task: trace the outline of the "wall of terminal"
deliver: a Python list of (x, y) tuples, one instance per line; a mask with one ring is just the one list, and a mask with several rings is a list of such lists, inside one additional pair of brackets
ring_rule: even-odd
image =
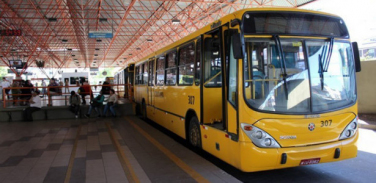
[(362, 61), (361, 64), (361, 72), (357, 73), (356, 76), (357, 81), (358, 103), (359, 113), (375, 113), (376, 115), (376, 60), (372, 60), (374, 61)]

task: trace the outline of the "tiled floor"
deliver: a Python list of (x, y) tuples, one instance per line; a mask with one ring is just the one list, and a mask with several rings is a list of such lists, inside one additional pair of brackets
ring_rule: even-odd
[[(38, 121), (31, 123), (14, 122), (10, 123), (0, 123), (0, 182), (51, 182), (55, 183), (64, 182), (132, 182), (136, 180), (140, 182), (198, 182), (195, 178), (172, 160), (166, 152), (162, 152), (155, 143), (160, 144), (181, 161), (187, 165), (207, 182), (237, 182), (237, 180), (170, 138), (141, 120), (133, 116), (122, 118), (88, 119), (72, 120)], [(146, 138), (135, 125), (148, 132), (150, 137)], [(149, 138), (155, 139), (154, 144)]]

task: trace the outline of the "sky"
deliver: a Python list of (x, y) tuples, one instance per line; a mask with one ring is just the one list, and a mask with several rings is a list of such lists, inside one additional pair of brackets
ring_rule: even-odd
[(361, 44), (366, 40), (372, 38), (376, 38), (376, 14), (375, 10), (376, 6), (376, 0), (318, 0), (301, 8), (306, 9), (321, 11), (330, 13), (335, 14), (343, 18), (347, 26), (350, 33), (350, 38), (352, 41), (356, 41)]

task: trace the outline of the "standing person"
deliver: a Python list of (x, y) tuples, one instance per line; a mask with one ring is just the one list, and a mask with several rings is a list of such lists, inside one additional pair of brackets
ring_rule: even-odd
[(88, 111), (86, 115), (85, 113), (85, 117), (89, 118), (92, 110), (94, 107), (94, 110), (98, 113), (98, 117), (101, 117), (101, 107), (103, 106), (104, 96), (101, 90), (100, 93), (97, 97), (92, 100)]
[(97, 85), (94, 86), (95, 92), (97, 89)]
[(111, 86), (110, 85), (110, 78), (108, 77), (106, 77), (106, 81), (103, 82), (102, 89), (101, 89), (103, 93), (104, 95), (105, 93), (105, 95), (110, 93)]
[(116, 112), (114, 108), (116, 106), (118, 99), (117, 95), (116, 95), (114, 90), (112, 89), (110, 89), (110, 95), (107, 101), (107, 103), (104, 109), (103, 115), (105, 118), (108, 108), (109, 108), (111, 112), (113, 117), (116, 117)]
[(69, 99), (70, 107), (69, 106), (70, 111), (72, 111), (75, 115), (76, 118), (78, 118), (78, 116), (80, 108), (80, 101), (79, 97), (76, 93), (75, 91), (71, 91), (71, 95)]
[(52, 106), (52, 96), (54, 96), (58, 95), (59, 88), (57, 87), (59, 86), (56, 82), (54, 78), (52, 78), (51, 77), (50, 82), (48, 86), (48, 94), (49, 92), (48, 97), (48, 106)]
[(30, 99), (32, 95), (32, 91), (34, 91), (33, 86), (30, 81), (31, 80), (26, 80), (23, 86), (25, 88), (21, 89), (21, 91), (23, 95), (23, 99), (25, 103), (24, 105), (27, 105), (28, 104)]
[(45, 95), (47, 90), (46, 90), (45, 86), (46, 88), (46, 84), (44, 80), (42, 80), (42, 88), (43, 86), (42, 90), (43, 98), (44, 96)]
[(32, 96), (29, 101), (30, 103), (30, 107), (25, 108), (23, 112), (23, 117), (25, 121), (33, 121), (32, 114), (34, 112), (40, 110), (42, 106), (41, 105), (41, 100), (39, 96), (39, 91), (36, 91), (32, 93)]
[[(13, 88), (12, 91), (13, 105), (16, 105), (18, 101), (19, 95), (20, 93), (21, 95), (21, 90), (18, 88)], [(14, 81), (12, 85), (12, 87), (20, 87), (19, 83), (18, 81)]]
[(69, 92), (69, 79), (67, 78), (65, 78), (65, 93)]
[[(2, 89), (7, 88), (11, 87), (10, 86), (10, 82), (8, 81), (7, 81), (6, 77), (3, 77), (3, 80), (1, 84)], [(10, 89), (5, 89), (5, 94), (6, 92), (7, 99), (9, 99), (9, 94), (8, 96)]]

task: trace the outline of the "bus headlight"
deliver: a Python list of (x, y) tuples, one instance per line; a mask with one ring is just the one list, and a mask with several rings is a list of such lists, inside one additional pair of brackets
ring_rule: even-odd
[(339, 138), (341, 140), (353, 137), (356, 133), (358, 125), (358, 116), (356, 116), (355, 119), (352, 120), (346, 127), (341, 134)]
[(252, 125), (247, 124), (245, 123), (241, 123), (241, 126), (243, 130), (256, 146), (266, 148), (280, 148), (280, 146), (276, 140), (267, 133), (264, 131)]

